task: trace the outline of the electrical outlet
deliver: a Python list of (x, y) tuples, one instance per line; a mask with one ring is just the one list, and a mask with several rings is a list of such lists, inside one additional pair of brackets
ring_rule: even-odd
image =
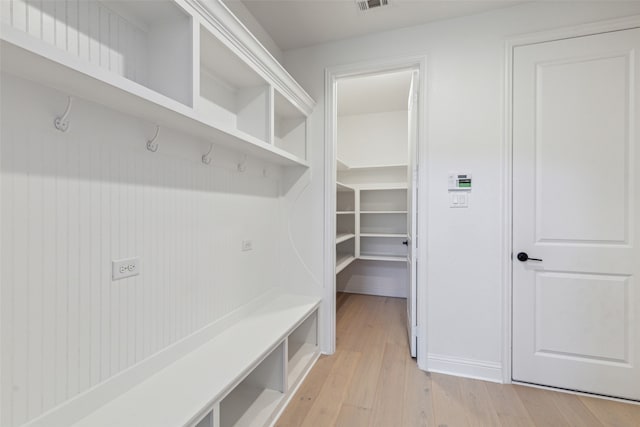
[(242, 251), (249, 251), (253, 249), (251, 240), (243, 240), (242, 243)]
[(139, 259), (138, 257), (132, 258), (120, 260), (112, 260), (112, 279), (113, 281), (122, 279), (133, 276), (139, 275), (140, 269)]

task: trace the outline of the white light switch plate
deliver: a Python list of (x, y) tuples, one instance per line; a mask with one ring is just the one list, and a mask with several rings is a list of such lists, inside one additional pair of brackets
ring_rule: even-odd
[(470, 196), (469, 192), (465, 191), (450, 191), (449, 194), (450, 204), (450, 208), (469, 208), (469, 200)]
[(140, 265), (139, 258), (135, 257), (137, 258), (132, 258), (120, 260), (112, 260), (112, 279), (113, 281), (122, 279), (138, 275), (140, 271)]

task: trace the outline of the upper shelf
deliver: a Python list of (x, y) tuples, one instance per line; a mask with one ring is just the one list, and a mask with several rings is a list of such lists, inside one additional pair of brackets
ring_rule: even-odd
[[(303, 120), (313, 110), (314, 102), (291, 77), (219, 0), (161, 0), (148, 2), (96, 1), (67, 2), (60, 0), (37, 3), (41, 9), (21, 11), (19, 7), (1, 11), (3, 21), (0, 30), (1, 70), (55, 88), (72, 96), (85, 99), (213, 143), (279, 165), (308, 167), (304, 151), (295, 152), (276, 145), (271, 134), (273, 128), (274, 90), (297, 110)], [(199, 76), (208, 72), (212, 67), (225, 77), (231, 77), (249, 88), (242, 93), (235, 85), (226, 85), (228, 91), (221, 95), (233, 105), (229, 109), (234, 120), (226, 120), (224, 115), (211, 114), (202, 107)], [(225, 47), (226, 60), (222, 62), (200, 52), (201, 39), (205, 48), (216, 43)], [(25, 21), (35, 13), (40, 15), (40, 27), (36, 28)], [(48, 28), (65, 28), (63, 41), (60, 36)], [(239, 104), (253, 104), (240, 112)], [(58, 13), (58, 4), (63, 5), (64, 13)]]
[(388, 164), (366, 165), (358, 165), (356, 166), (347, 164), (346, 162), (340, 159), (336, 159), (337, 166), (337, 170), (340, 171), (358, 170), (373, 169), (406, 168), (409, 166), (406, 164)]
[(337, 190), (339, 192), (353, 192), (355, 191), (354, 188), (339, 182), (336, 182)]

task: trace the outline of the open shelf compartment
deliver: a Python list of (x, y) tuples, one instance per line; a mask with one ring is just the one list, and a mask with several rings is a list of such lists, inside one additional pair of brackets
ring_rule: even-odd
[(192, 16), (171, 0), (147, 1), (100, 1), (92, 0), (80, 1), (48, 0), (39, 2), (14, 1), (9, 14), (0, 14), (4, 25), (8, 25), (60, 50), (66, 51), (69, 56), (82, 60), (155, 91), (187, 106), (193, 106), (193, 47)]
[(361, 214), (360, 219), (360, 233), (365, 234), (407, 234), (407, 213), (397, 215), (381, 214)]
[(274, 90), (274, 131), (273, 142), (275, 146), (303, 159), (307, 159), (307, 131), (306, 116), (284, 96), (276, 90)]
[(286, 390), (285, 382), (285, 342), (283, 341), (239, 384), (220, 402), (220, 427), (231, 427), (262, 426), (267, 424), (282, 399)]
[(360, 198), (360, 211), (406, 211), (407, 207), (407, 192), (406, 188), (394, 188), (392, 189), (361, 189)]
[(349, 239), (336, 244), (336, 274), (340, 272), (355, 260), (355, 239)]
[(196, 108), (198, 112), (204, 120), (215, 124), (224, 129), (231, 129), (254, 137), (266, 143), (269, 139), (270, 127), (269, 119), (270, 97), (270, 86), (262, 77), (205, 28), (200, 27), (200, 91)]
[(351, 191), (337, 191), (336, 198), (336, 205), (337, 211), (345, 212), (346, 211), (355, 211), (355, 192)]
[(288, 387), (291, 388), (300, 380), (302, 376), (314, 359), (318, 351), (318, 318), (316, 310), (295, 329), (288, 337)]
[(360, 257), (377, 257), (381, 256), (392, 257), (406, 257), (407, 253), (407, 248), (402, 242), (406, 240), (406, 236), (398, 237), (369, 237), (361, 236), (360, 241)]

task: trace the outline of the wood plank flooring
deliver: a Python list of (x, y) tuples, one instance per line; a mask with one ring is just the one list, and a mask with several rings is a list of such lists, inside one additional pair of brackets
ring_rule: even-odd
[(400, 299), (339, 293), (337, 297), (337, 352), (333, 355), (320, 358), (275, 425), (279, 427), (334, 426), (357, 427), (361, 426), (406, 427), (432, 426), (436, 427), (481, 426), (581, 426), (640, 427), (640, 406), (515, 385), (504, 385), (420, 371), (409, 354), (405, 323), (405, 299)]

